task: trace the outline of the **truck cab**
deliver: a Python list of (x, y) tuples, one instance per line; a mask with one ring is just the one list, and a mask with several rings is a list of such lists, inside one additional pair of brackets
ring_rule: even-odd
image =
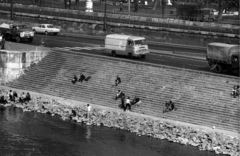
[(7, 39), (11, 40), (12, 39), (16, 40), (16, 42), (21, 42), (23, 40), (28, 40), (30, 42), (34, 41), (33, 40), (34, 35), (33, 31), (30, 30), (32, 29), (28, 29), (26, 25), (20, 24), (22, 25), (18, 25), (6, 24), (5, 23), (0, 25), (0, 29), (6, 38)]

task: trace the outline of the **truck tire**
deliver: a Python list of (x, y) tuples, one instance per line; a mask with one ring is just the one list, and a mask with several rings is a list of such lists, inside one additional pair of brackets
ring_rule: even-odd
[(128, 56), (131, 60), (133, 57), (132, 53), (130, 52), (129, 51)]
[(114, 51), (112, 51), (112, 56), (116, 57), (116, 52)]
[(48, 33), (49, 32), (45, 31), (45, 35), (48, 35)]
[(36, 34), (37, 33), (35, 29), (33, 29), (34, 34)]
[(21, 42), (21, 38), (18, 36), (16, 36), (16, 42), (19, 43)]
[(214, 69), (215, 72), (217, 73), (221, 73), (223, 69), (221, 65), (217, 64), (215, 68)]

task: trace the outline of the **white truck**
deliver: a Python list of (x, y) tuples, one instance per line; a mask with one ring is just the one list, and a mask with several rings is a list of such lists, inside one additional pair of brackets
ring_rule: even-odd
[(140, 56), (143, 58), (145, 58), (146, 54), (150, 53), (149, 52), (148, 45), (147, 45), (144, 43), (145, 39), (144, 37), (132, 36), (128, 35), (116, 34), (109, 34), (111, 35), (107, 35), (105, 39), (105, 44), (104, 51), (112, 54), (112, 56), (115, 56), (119, 54), (124, 54), (131, 58), (134, 56)]
[(224, 70), (232, 71), (232, 72), (236, 71), (237, 74), (239, 71), (239, 63), (240, 49), (240, 45), (234, 45), (222, 43), (209, 43), (207, 47), (207, 51), (206, 58), (209, 64), (215, 71), (215, 72), (220, 73)]

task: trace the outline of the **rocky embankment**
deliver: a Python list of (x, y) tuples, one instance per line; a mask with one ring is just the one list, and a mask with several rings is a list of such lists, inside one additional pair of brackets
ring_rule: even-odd
[(33, 97), (31, 102), (24, 104), (6, 104), (5, 106), (21, 107), (25, 111), (33, 111), (41, 113), (46, 113), (53, 116), (58, 115), (64, 120), (69, 119), (72, 114), (72, 110), (76, 111), (76, 116), (72, 118), (73, 121), (87, 123), (85, 124), (89, 125), (105, 126), (111, 128), (117, 128), (129, 131), (135, 133), (140, 136), (144, 135), (159, 139), (167, 139), (168, 141), (175, 142), (185, 145), (191, 145), (197, 147), (201, 150), (207, 150), (214, 151), (219, 154), (227, 154), (233, 156), (239, 156), (239, 138), (212, 131), (210, 132), (179, 124), (169, 121), (164, 121), (163, 119), (151, 117), (146, 116), (130, 112), (124, 112), (121, 110), (115, 109), (99, 106), (92, 106), (92, 108), (89, 117), (87, 117), (87, 110), (86, 103), (81, 103), (73, 102), (66, 100), (62, 100), (51, 98), (46, 98), (38, 96)]

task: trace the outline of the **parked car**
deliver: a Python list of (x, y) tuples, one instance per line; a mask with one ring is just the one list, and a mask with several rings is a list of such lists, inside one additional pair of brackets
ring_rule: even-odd
[(28, 28), (27, 25), (23, 25), (23, 24), (18, 25), (6, 24), (4, 23), (0, 25), (0, 30), (6, 39), (6, 40), (10, 40), (13, 39), (17, 41), (15, 42), (20, 42), (24, 40), (29, 40), (27, 41), (32, 42), (34, 37), (34, 34), (31, 29)]
[(50, 34), (57, 35), (60, 31), (60, 29), (55, 27), (53, 26), (55, 25), (49, 24), (41, 24), (35, 27), (32, 27), (32, 29), (34, 32), (35, 33), (44, 33), (46, 35)]

